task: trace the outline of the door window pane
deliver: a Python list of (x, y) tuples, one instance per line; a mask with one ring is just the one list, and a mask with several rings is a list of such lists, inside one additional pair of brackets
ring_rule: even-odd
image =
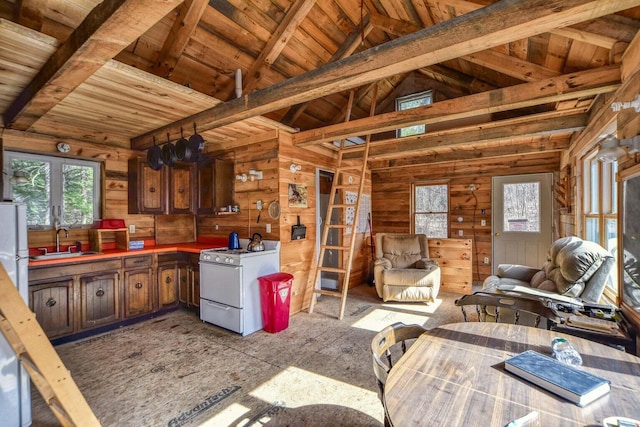
[(504, 184), (503, 189), (504, 225), (504, 231), (531, 232), (540, 232), (540, 182), (528, 183)]

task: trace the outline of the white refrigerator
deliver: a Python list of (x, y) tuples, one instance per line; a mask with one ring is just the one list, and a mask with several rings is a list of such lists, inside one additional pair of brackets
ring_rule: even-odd
[[(31, 425), (31, 410), (30, 381), (27, 373), (21, 365), (12, 349), (2, 334), (0, 334), (0, 427), (14, 427)], [(18, 288), (26, 304), (28, 305), (28, 257), (26, 211), (26, 206), (22, 204), (0, 202), (0, 262), (4, 267), (11, 279)]]

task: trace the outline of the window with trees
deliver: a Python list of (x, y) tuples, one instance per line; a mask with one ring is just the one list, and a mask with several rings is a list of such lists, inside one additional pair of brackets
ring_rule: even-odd
[(413, 202), (412, 204), (414, 233), (425, 234), (429, 237), (438, 238), (448, 238), (449, 196), (449, 188), (447, 183), (423, 183), (423, 184), (413, 184)]
[[(426, 91), (424, 92), (418, 93), (402, 97), (396, 98), (396, 111), (400, 111), (428, 105), (432, 103), (432, 91)], [(396, 130), (397, 137), (403, 137), (421, 134), (425, 133), (426, 129), (425, 124), (415, 125)]]
[(6, 151), (4, 161), (4, 169), (14, 175), (17, 171), (26, 178), (19, 182), (10, 179), (5, 186), (5, 198), (27, 204), (27, 223), (30, 228), (69, 227), (78, 227), (92, 224), (99, 215), (100, 209), (100, 163), (96, 162)]
[[(594, 151), (583, 159), (583, 184), (582, 219), (583, 238), (599, 244), (611, 252), (617, 259), (617, 234), (618, 224), (616, 175), (618, 170), (617, 162), (601, 162), (596, 159)], [(605, 291), (617, 296), (617, 278), (616, 274), (611, 274)]]

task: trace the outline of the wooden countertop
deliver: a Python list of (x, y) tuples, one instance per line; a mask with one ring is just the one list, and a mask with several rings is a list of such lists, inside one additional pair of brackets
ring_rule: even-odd
[(173, 244), (146, 246), (142, 249), (126, 250), (116, 249), (106, 250), (99, 254), (84, 255), (77, 257), (71, 257), (46, 260), (29, 260), (29, 267), (34, 268), (61, 264), (90, 261), (116, 257), (134, 256), (158, 253), (177, 252), (199, 253), (201, 250), (227, 247), (223, 244), (207, 243), (176, 243)]

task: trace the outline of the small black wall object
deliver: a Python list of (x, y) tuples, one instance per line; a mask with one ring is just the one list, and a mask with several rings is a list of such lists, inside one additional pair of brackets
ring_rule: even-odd
[(301, 240), (306, 238), (306, 226), (302, 225), (300, 222), (300, 217), (298, 214), (297, 219), (297, 223), (296, 225), (292, 225), (292, 240)]

